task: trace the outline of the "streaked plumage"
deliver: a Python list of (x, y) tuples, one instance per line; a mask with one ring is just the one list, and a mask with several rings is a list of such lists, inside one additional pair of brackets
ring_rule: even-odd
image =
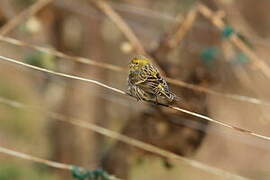
[(153, 101), (160, 103), (170, 104), (171, 103), (175, 100), (176, 96), (170, 91), (168, 86), (166, 82), (160, 75), (159, 71), (151, 64), (150, 60), (145, 57), (141, 56), (135, 56), (131, 61), (129, 65), (128, 88), (129, 93), (138, 100)]

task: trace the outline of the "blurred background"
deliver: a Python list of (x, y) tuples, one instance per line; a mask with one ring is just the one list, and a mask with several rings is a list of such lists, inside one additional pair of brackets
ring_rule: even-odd
[[(131, 56), (145, 52), (157, 63), (167, 77), (211, 90), (211, 92), (188, 88), (175, 83), (169, 83), (171, 88), (181, 99), (178, 106), (257, 133), (270, 136), (269, 93), (269, 73), (254, 65), (256, 61), (229, 39), (232, 35), (238, 37), (246, 48), (252, 51), (263, 60), (265, 66), (269, 66), (270, 28), (270, 1), (266, 0), (138, 0), (110, 0), (102, 1), (80, 0), (44, 0), (43, 4), (36, 0), (0, 0), (0, 55), (18, 60), (39, 67), (92, 79), (122, 90), (127, 90), (127, 66)], [(201, 170), (184, 162), (167, 159), (94, 132), (71, 124), (59, 121), (48, 115), (48, 111), (64, 115), (67, 120), (78, 119), (101, 126), (172, 152), (176, 154), (231, 173), (258, 180), (266, 180), (270, 178), (270, 143), (234, 130), (219, 126), (198, 118), (161, 107), (153, 106), (89, 83), (55, 76), (51, 74), (36, 71), (0, 60), (0, 146), (58, 162), (72, 164), (91, 169), (102, 168), (111, 174), (123, 179), (138, 180), (174, 180), (178, 179), (223, 180), (224, 176)], [(70, 172), (51, 168), (39, 164), (0, 154), (0, 180), (65, 180), (72, 179)], [(202, 4), (211, 9), (215, 16), (226, 24), (223, 28), (212, 23), (213, 18), (205, 16), (198, 8)], [(73, 57), (67, 57), (51, 52), (39, 51), (34, 47), (39, 46), (59, 51)], [(264, 101), (239, 100), (227, 94), (232, 94), (257, 98)], [(135, 41), (121, 23), (122, 19), (135, 36)], [(13, 38), (22, 41), (24, 45), (14, 44)], [(97, 63), (82, 63), (90, 59)], [(27, 105), (23, 109), (17, 102)], [(109, 68), (106, 64), (116, 65)], [(75, 58), (83, 57), (88, 59)]]

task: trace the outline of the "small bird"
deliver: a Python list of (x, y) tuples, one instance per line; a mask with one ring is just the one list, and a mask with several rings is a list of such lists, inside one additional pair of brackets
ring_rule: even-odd
[(176, 95), (174, 94), (170, 91), (166, 81), (162, 78), (159, 72), (151, 63), (150, 59), (147, 58), (139, 55), (132, 58), (129, 64), (128, 87), (128, 91), (130, 95), (134, 97), (139, 101), (139, 100), (150, 101), (167, 105), (173, 103), (176, 99)]

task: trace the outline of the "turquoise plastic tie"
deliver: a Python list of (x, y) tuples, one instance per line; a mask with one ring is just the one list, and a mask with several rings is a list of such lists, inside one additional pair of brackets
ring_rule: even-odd
[(249, 60), (249, 59), (245, 53), (240, 52), (240, 54), (239, 52), (231, 62), (230, 60), (231, 64), (236, 65), (244, 64), (248, 62)]
[(235, 32), (235, 30), (230, 26), (225, 26), (222, 33), (222, 38), (227, 39), (231, 37)]
[(71, 171), (73, 179), (74, 178), (80, 180), (110, 180), (110, 177), (108, 173), (101, 169), (91, 170), (87, 170), (74, 166), (73, 166)]
[(219, 51), (217, 47), (211, 47), (204, 49), (201, 53), (201, 57), (204, 63), (209, 63), (213, 61), (217, 56), (219, 52)]

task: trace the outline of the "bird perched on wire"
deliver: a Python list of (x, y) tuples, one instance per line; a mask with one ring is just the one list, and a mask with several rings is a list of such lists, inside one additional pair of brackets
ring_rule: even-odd
[(149, 101), (163, 104), (168, 105), (173, 103), (176, 99), (176, 95), (174, 94), (170, 91), (166, 81), (162, 78), (158, 70), (151, 63), (150, 59), (147, 58), (143, 56), (136, 56), (131, 59), (131, 60), (129, 64), (128, 87), (128, 93), (139, 101), (140, 100)]

